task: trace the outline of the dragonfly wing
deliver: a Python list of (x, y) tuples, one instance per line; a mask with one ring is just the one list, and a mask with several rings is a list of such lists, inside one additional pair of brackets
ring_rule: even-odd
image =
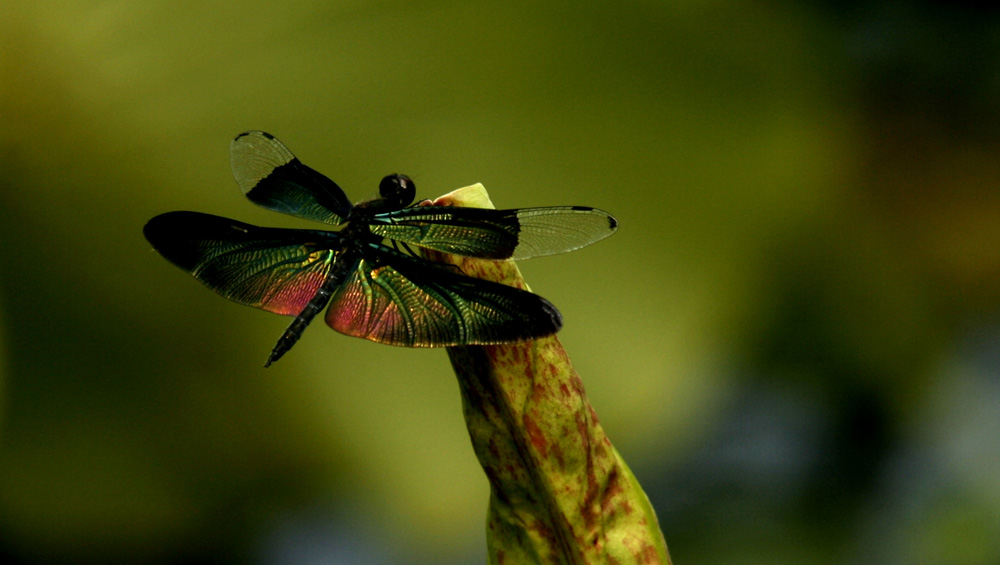
[(561, 328), (561, 316), (552, 304), (540, 296), (505, 285), (466, 276), (372, 243), (356, 263), (340, 286), (335, 290), (326, 317), (327, 324), (339, 332), (387, 344), (411, 347), (436, 347), (462, 345), (503, 343), (537, 338), (553, 334)]
[(161, 255), (219, 294), (235, 302), (284, 315), (298, 315), (314, 296), (326, 279), (336, 255), (334, 249), (338, 236), (332, 232), (263, 228), (217, 216), (194, 212), (171, 212), (152, 218), (144, 228), (145, 237)]
[(247, 197), (256, 204), (274, 211), (337, 225), (343, 223), (353, 207), (341, 188), (330, 179), (300, 162), (285, 145), (268, 133), (257, 131), (241, 133), (231, 143), (231, 165), (234, 177)]
[(451, 254), (490, 259), (523, 259), (566, 252), (581, 248), (609, 236), (617, 230), (617, 219), (605, 212), (595, 208), (571, 206), (499, 210), (474, 208), (433, 206), (420, 206), (376, 215), (370, 230), (383, 237)]

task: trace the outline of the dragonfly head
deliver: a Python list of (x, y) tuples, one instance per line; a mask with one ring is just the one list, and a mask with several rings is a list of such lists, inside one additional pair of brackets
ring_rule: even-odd
[(379, 187), (379, 191), (381, 198), (397, 208), (402, 208), (412, 203), (415, 197), (415, 184), (408, 176), (400, 174), (393, 174), (384, 177), (381, 181)]

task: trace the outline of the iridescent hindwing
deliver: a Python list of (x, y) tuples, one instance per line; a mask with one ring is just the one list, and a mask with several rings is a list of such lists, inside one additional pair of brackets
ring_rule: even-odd
[(284, 315), (297, 315), (312, 298), (325, 280), (335, 257), (334, 248), (339, 236), (333, 232), (264, 228), (217, 216), (194, 212), (171, 212), (152, 218), (143, 229), (146, 238), (160, 254), (219, 294), (235, 302)]
[(461, 275), (445, 268), (372, 243), (334, 292), (326, 316), (327, 324), (341, 333), (393, 345), (412, 347), (432, 347), (502, 343), (532, 339), (554, 334), (561, 326), (561, 316), (553, 305), (540, 296), (505, 285)]

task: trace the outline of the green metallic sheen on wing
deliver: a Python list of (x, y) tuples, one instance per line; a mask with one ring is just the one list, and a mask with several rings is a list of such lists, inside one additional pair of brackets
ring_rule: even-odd
[(207, 286), (230, 300), (282, 315), (297, 315), (312, 298), (325, 279), (333, 258), (331, 250), (311, 250), (304, 246), (297, 246), (261, 249), (234, 246), (230, 249), (220, 248), (212, 249), (221, 252), (215, 257), (207, 257), (190, 273)]
[(333, 294), (326, 318), (328, 325), (341, 333), (387, 344), (410, 347), (439, 347), (444, 346), (499, 343), (535, 338), (554, 333), (561, 327), (561, 318), (553, 306), (542, 298), (515, 288), (459, 275), (386, 249), (378, 253), (386, 258), (391, 257), (392, 265), (366, 258), (361, 259)]
[(370, 228), (373, 233), (402, 242), (451, 254), (490, 259), (523, 259), (572, 251), (607, 237), (617, 230), (617, 221), (607, 213), (597, 209), (580, 207), (552, 207), (499, 210), (437, 206), (422, 206), (409, 208), (380, 215)]
[(158, 252), (181, 269), (189, 273), (215, 292), (233, 301), (283, 315), (297, 315), (315, 294), (326, 278), (336, 254), (328, 247), (319, 247), (309, 241), (336, 236), (327, 232), (263, 228), (216, 216), (194, 212), (172, 212), (152, 218), (143, 229), (146, 237)]

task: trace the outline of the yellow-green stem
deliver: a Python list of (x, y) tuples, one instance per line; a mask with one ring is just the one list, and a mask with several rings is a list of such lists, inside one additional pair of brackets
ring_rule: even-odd
[[(473, 447), (492, 487), (487, 522), (487, 540), (490, 563), (631, 564), (671, 563), (668, 552), (653, 509), (641, 487), (604, 432), (586, 396), (582, 382), (556, 336), (513, 344), (449, 348), (449, 356), (459, 381), (465, 417)], [(513, 261), (483, 261), (435, 254), (434, 260), (452, 262), (466, 274), (528, 289)], [(472, 185), (438, 199), (434, 204), (493, 208), (483, 185)]]

